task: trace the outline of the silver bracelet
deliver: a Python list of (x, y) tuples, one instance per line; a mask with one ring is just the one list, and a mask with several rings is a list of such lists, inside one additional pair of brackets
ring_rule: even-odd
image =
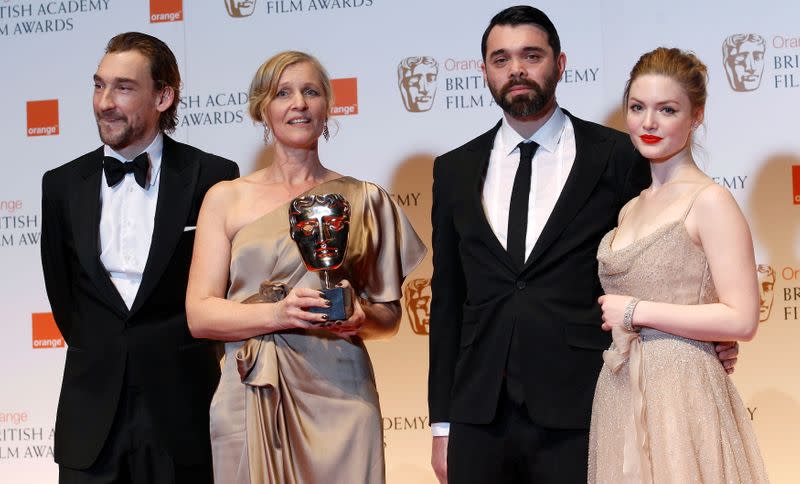
[(633, 326), (633, 317), (634, 311), (637, 305), (641, 299), (633, 297), (627, 305), (626, 305), (623, 317), (622, 324), (623, 328), (631, 332), (638, 331)]

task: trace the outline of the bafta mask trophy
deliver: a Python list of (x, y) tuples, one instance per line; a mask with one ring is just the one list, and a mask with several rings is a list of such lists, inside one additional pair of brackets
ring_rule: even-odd
[(330, 308), (308, 308), (310, 312), (328, 314), (328, 322), (348, 319), (353, 313), (352, 292), (350, 288), (335, 287), (332, 272), (339, 268), (345, 257), (349, 232), (350, 205), (342, 195), (338, 194), (300, 196), (292, 201), (289, 208), (290, 230), (291, 237), (296, 243), (307, 270), (318, 273), (321, 280), (324, 297), (332, 303)]

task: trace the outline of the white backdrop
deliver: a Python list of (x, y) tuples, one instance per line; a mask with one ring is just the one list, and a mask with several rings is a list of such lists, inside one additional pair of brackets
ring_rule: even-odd
[[(322, 161), (330, 168), (384, 185), (400, 203), (427, 244), (430, 240), (431, 169), (433, 158), (488, 129), (501, 116), (480, 77), (480, 36), (493, 13), (516, 2), (467, 0), (252, 0), (236, 11), (227, 0), (78, 0), (34, 1), (0, 0), (0, 48), (3, 70), (0, 80), (0, 133), (6, 168), (0, 180), (0, 259), (4, 276), (0, 284), (0, 482), (56, 482), (57, 468), (52, 462), (52, 430), (64, 359), (63, 343), (53, 331), (39, 263), (40, 183), (42, 173), (100, 145), (91, 110), (92, 76), (109, 37), (133, 29), (164, 39), (177, 55), (185, 84), (176, 138), (237, 161), (245, 174), (269, 163), (270, 151), (263, 146), (261, 129), (247, 118), (245, 93), (257, 65), (279, 50), (298, 49), (317, 55), (337, 83), (339, 103), (335, 136), (321, 147)], [(797, 121), (800, 104), (800, 4), (794, 0), (732, 1), (674, 1), (645, 4), (624, 0), (562, 2), (549, 0), (535, 4), (550, 15), (561, 35), (568, 71), (558, 89), (558, 101), (575, 115), (623, 129), (620, 100), (627, 73), (640, 54), (662, 44), (693, 50), (709, 66), (710, 82), (701, 163), (706, 172), (731, 190), (751, 223), (758, 263), (773, 269), (765, 280), (764, 321), (754, 342), (742, 345), (742, 357), (733, 377), (752, 416), (773, 483), (797, 482), (795, 467), (800, 431), (800, 366), (795, 359), (800, 333), (800, 139)], [(393, 340), (369, 343), (381, 394), (389, 483), (435, 482), (428, 465), (430, 441), (426, 405), (427, 342), (424, 299), (407, 301), (420, 309), (406, 314), (399, 333)], [(757, 33), (765, 40), (758, 88), (738, 93), (727, 82), (721, 45), (729, 35)], [(405, 108), (396, 76), (399, 62), (410, 56), (431, 56), (438, 64), (432, 108), (415, 113)], [(430, 254), (412, 276), (425, 297), (431, 270)]]

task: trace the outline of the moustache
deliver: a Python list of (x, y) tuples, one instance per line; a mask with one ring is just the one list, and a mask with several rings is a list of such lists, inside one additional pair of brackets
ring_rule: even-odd
[(122, 120), (127, 120), (127, 118), (124, 114), (117, 111), (107, 111), (105, 112), (96, 112), (96, 119), (99, 121), (105, 121), (110, 122)]
[(542, 91), (538, 83), (532, 80), (524, 79), (512, 79), (503, 86), (501, 90), (502, 95), (505, 96), (508, 94), (511, 89), (517, 86), (523, 86), (532, 89), (537, 95), (541, 95)]

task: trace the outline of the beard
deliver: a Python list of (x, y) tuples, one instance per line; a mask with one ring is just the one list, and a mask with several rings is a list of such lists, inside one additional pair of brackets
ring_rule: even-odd
[[(496, 103), (507, 113), (514, 118), (522, 118), (534, 115), (543, 110), (554, 99), (558, 76), (558, 72), (555, 68), (549, 77), (544, 78), (544, 85), (540, 86), (537, 82), (526, 78), (518, 78), (510, 80), (498, 90), (490, 83), (488, 85), (490, 91)], [(524, 94), (520, 94), (513, 97), (508, 96), (510, 90), (516, 86), (524, 86), (530, 88), (532, 92)]]
[[(102, 142), (117, 151), (131, 144), (138, 138), (142, 136), (143, 131), (132, 124), (128, 118), (120, 114), (113, 113), (111, 114), (96, 114), (96, 118), (99, 136)], [(103, 123), (106, 121), (113, 121), (116, 126), (113, 126)]]

